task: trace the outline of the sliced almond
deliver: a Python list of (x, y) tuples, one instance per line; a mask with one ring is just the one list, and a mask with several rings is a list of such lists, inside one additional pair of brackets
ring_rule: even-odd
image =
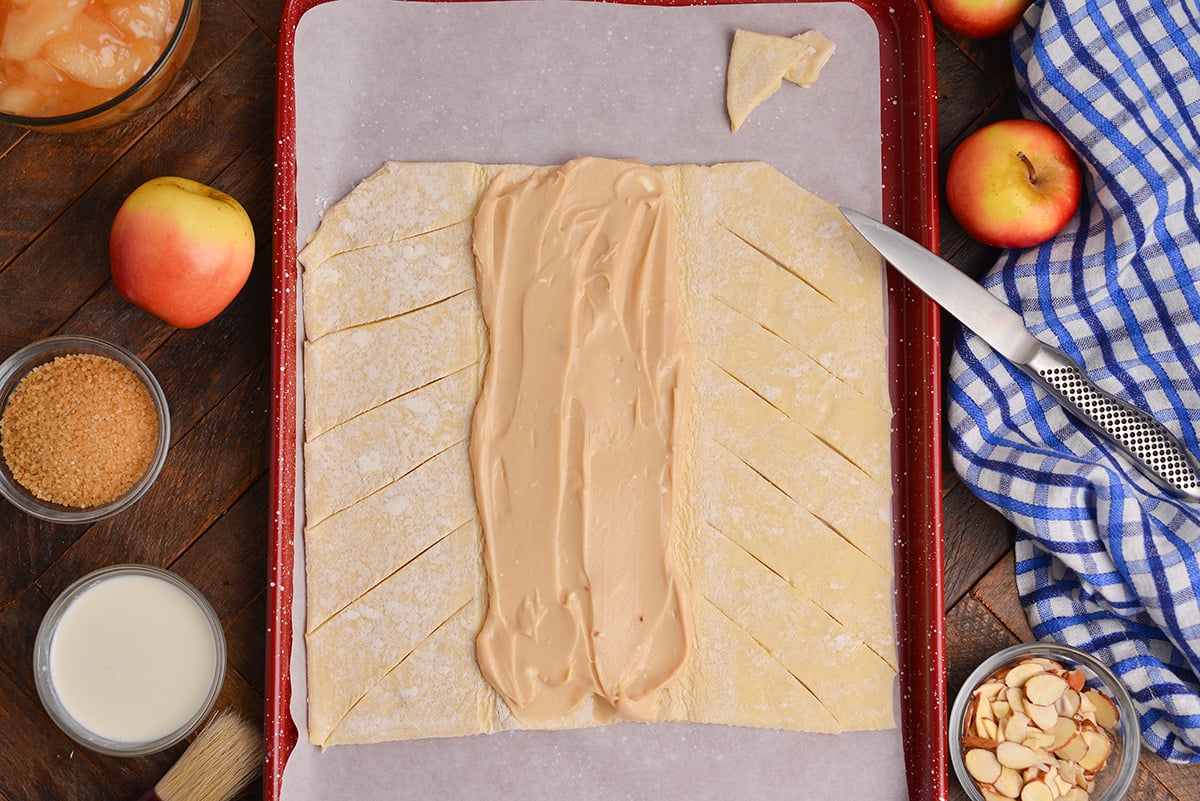
[[(1111, 743), (1104, 732), (1085, 732), (1081, 735), (1087, 744), (1086, 754), (1078, 760), (1079, 766), (1086, 772), (1096, 773), (1104, 766), (1111, 750)], [(996, 759), (1000, 759), (999, 752)]]
[(1024, 697), (1020, 688), (1009, 688), (1006, 692), (1006, 699), (1009, 705), (1011, 713), (1016, 714), (1024, 714)]
[(1071, 764), (1077, 764), (1088, 751), (1088, 744), (1081, 734), (1075, 734), (1054, 751), (1055, 755), (1061, 760), (1066, 761)]
[(1001, 740), (999, 727), (996, 721), (991, 719), (982, 719), (980, 723), (978, 734), (989, 739), (997, 742)]
[(1014, 769), (1002, 766), (1002, 771), (1000, 777), (992, 784), (995, 791), (1008, 798), (1018, 798), (1024, 782), (1020, 774)]
[(1020, 661), (1025, 662), (1031, 662), (1041, 666), (1046, 670), (1052, 672), (1061, 671), (1062, 667), (1060, 664), (1053, 660), (1043, 657), (1028, 657)]
[(1051, 789), (1049, 785), (1043, 781), (1036, 780), (1026, 783), (1022, 790), (1020, 796), (1021, 801), (1054, 801), (1056, 795)]
[(1021, 713), (1017, 713), (1009, 717), (1005, 725), (1003, 733), (1006, 740), (1017, 742), (1021, 742), (1025, 740), (1028, 730), (1029, 718)]
[(1075, 761), (1059, 758), (1056, 763), (1060, 777), (1069, 783), (1073, 784), (1077, 776), (1082, 772)]
[(1045, 732), (1051, 731), (1056, 724), (1059, 716), (1057, 710), (1052, 706), (1047, 706), (1030, 703), (1027, 701), (1024, 706), (1025, 713), (1036, 727)]
[(986, 733), (983, 723), (986, 719), (994, 722), (995, 718), (989, 700), (981, 696), (976, 700), (978, 701), (972, 722), (975, 733), (984, 736), (991, 736)]
[(1079, 729), (1075, 722), (1070, 717), (1060, 716), (1051, 732), (1054, 736), (1054, 740), (1047, 748), (1052, 751), (1057, 751), (1067, 740), (1076, 735)]
[(981, 736), (966, 736), (961, 739), (961, 743), (964, 748), (973, 749), (973, 748), (994, 749), (999, 745), (999, 741)]
[(987, 801), (1087, 801), (1095, 785), (1095, 775), (1105, 766), (1113, 745), (1104, 730), (1117, 724), (1120, 715), (1114, 702), (1102, 691), (1086, 688), (1086, 676), (1081, 669), (1068, 669), (1052, 660), (1034, 656), (997, 672), (972, 692), (968, 702), (961, 743), (969, 772)]
[(1034, 676), (1045, 673), (1045, 669), (1039, 664), (1031, 661), (1020, 663), (1008, 671), (1004, 678), (1005, 684), (1010, 688), (1017, 688), (1021, 687), (1026, 683), (1028, 679)]
[(1120, 714), (1116, 705), (1107, 695), (1099, 690), (1093, 688), (1087, 690), (1083, 695), (1090, 701), (1095, 708), (1096, 722), (1105, 729), (1114, 729), (1119, 722)]
[(1002, 767), (998, 760), (997, 756), (993, 751), (981, 748), (974, 748), (967, 751), (964, 755), (964, 764), (969, 774), (978, 782), (985, 784), (991, 784), (1001, 777)]
[(1055, 707), (1061, 716), (1073, 717), (1079, 709), (1081, 701), (1081, 696), (1077, 691), (1068, 687), (1068, 688), (1055, 703)]
[(1000, 765), (1017, 770), (1022, 770), (1037, 765), (1040, 761), (1036, 751), (1020, 743), (1004, 741), (998, 745), (995, 752), (995, 757)]
[(1001, 681), (988, 681), (976, 688), (972, 694), (976, 696), (987, 698), (989, 700), (993, 700), (1001, 695), (1006, 689), (1006, 685)]
[(978, 696), (973, 694), (968, 701), (966, 710), (964, 715), (963, 730), (963, 735), (971, 734), (974, 730), (974, 725), (975, 713), (978, 703)]
[(1068, 690), (1069, 686), (1066, 680), (1049, 672), (1042, 672), (1030, 677), (1023, 685), (1026, 702), (1041, 706), (1051, 706), (1061, 698), (1064, 692)]

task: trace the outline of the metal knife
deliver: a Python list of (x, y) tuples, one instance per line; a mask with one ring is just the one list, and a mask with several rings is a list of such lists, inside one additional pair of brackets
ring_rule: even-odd
[(1027, 330), (1020, 315), (952, 265), (899, 232), (864, 214), (838, 207), (849, 223), (891, 264), (923, 292), (1041, 386), (1079, 420), (1121, 449), (1142, 472), (1171, 493), (1193, 500), (1200, 500), (1200, 470), (1194, 457), (1172, 433), (1151, 416), (1097, 387), (1076, 363), (1059, 350), (1039, 340)]

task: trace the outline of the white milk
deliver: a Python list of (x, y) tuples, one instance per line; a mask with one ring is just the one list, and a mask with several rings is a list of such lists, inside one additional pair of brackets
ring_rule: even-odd
[(147, 742), (168, 735), (187, 723), (205, 701), (218, 668), (213, 632), (200, 606), (182, 590), (166, 580), (147, 575), (114, 575), (85, 590), (66, 608), (53, 633), (49, 650), (50, 679), (67, 713), (83, 727), (97, 735), (119, 741)]

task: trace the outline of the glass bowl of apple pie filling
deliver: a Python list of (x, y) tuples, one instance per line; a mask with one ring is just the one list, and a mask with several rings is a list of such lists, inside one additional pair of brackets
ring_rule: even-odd
[(1128, 690), (1112, 671), (1096, 658), (1076, 648), (1050, 642), (1026, 642), (1002, 650), (980, 664), (962, 686), (952, 706), (949, 725), (949, 750), (955, 773), (967, 796), (975, 801), (1116, 801), (1124, 796), (1136, 772), (1141, 745), (1137, 716)]
[(90, 130), (118, 123), (156, 100), (169, 86), (187, 58), (197, 34), (201, 0), (0, 0), (0, 121), (35, 130), (69, 132)]

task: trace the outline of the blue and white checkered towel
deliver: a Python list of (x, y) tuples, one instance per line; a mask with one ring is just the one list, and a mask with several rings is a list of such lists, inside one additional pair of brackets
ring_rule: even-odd
[[(1012, 35), (1017, 79), (1025, 114), (1048, 121), (1067, 137), (1085, 165), (1087, 177), (1080, 213), (1057, 238), (1037, 249), (1007, 252), (983, 283), (1021, 314), (1031, 331), (1071, 355), (1101, 387), (1152, 413), (1200, 455), (1200, 10), (1193, 1), (1134, 0), (1038, 0)], [(1104, 441), (1085, 428), (974, 335), (964, 331), (953, 348), (947, 410), (954, 467), (975, 492), (1016, 524), (1016, 584), (1034, 632), (1090, 651), (1114, 668), (1133, 692), (1146, 745), (1170, 761), (1200, 762), (1200, 505), (1169, 498)]]

